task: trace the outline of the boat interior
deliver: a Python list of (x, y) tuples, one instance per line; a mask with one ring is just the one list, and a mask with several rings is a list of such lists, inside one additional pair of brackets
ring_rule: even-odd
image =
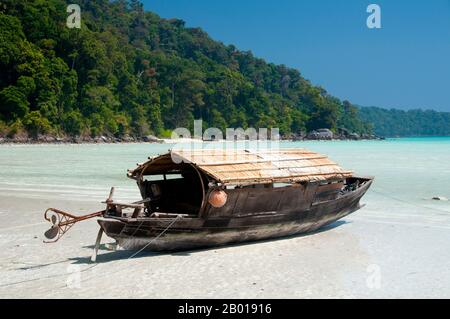
[(185, 215), (194, 216), (198, 216), (201, 208), (208, 183), (206, 176), (200, 172), (191, 165), (187, 164), (177, 165), (170, 169), (160, 172), (145, 176), (140, 183), (140, 189), (143, 198), (150, 198), (151, 200), (147, 205), (148, 214), (156, 213), (177, 214), (181, 212)]

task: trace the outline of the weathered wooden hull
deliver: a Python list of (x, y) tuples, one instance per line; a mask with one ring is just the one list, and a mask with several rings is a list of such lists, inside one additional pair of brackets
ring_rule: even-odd
[(240, 243), (284, 237), (299, 234), (313, 232), (342, 218), (354, 212), (360, 208), (360, 200), (371, 185), (371, 180), (356, 190), (336, 199), (310, 204), (307, 209), (303, 208), (287, 212), (271, 212), (255, 216), (225, 218), (221, 217), (215, 218), (182, 218), (173, 223), (173, 219), (149, 218), (132, 219), (116, 218), (102, 218), (98, 222), (108, 236), (117, 240), (119, 246), (125, 249), (139, 249), (144, 248), (151, 251), (176, 251), (219, 246), (236, 243)]

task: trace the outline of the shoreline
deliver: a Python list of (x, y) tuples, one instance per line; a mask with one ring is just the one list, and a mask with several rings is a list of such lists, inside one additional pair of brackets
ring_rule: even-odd
[[(118, 138), (104, 139), (95, 138), (85, 139), (70, 138), (58, 139), (34, 139), (32, 138), (22, 139), (0, 138), (0, 145), (73, 145), (90, 144), (94, 145), (111, 144), (140, 144), (144, 143), (151, 144), (168, 144), (191, 143), (210, 143), (217, 142), (221, 143), (228, 142), (245, 142), (249, 140), (226, 141), (228, 140), (201, 140), (193, 138), (178, 138), (180, 139), (163, 138), (155, 140), (150, 140), (143, 138), (130, 138), (122, 139)], [(320, 139), (310, 138), (294, 139), (282, 138), (277, 141), (284, 142), (318, 141), (383, 141), (387, 139), (383, 137), (378, 137), (374, 138), (361, 138), (357, 139), (347, 138)], [(260, 141), (264, 143), (268, 141)], [(258, 140), (250, 142), (257, 142)]]
[[(205, 140), (203, 136), (199, 138), (194, 133), (194, 137), (173, 139), (170, 137), (165, 138), (152, 135), (140, 136), (136, 136), (126, 135), (119, 137), (101, 135), (93, 137), (91, 136), (57, 136), (49, 134), (42, 134), (35, 136), (31, 136), (28, 134), (19, 134), (11, 137), (5, 136), (0, 136), (0, 144), (85, 144), (105, 144), (136, 143), (167, 144), (183, 143), (224, 142), (247, 141), (247, 135), (239, 133), (232, 140), (222, 139)], [(337, 133), (327, 129), (320, 129), (311, 131), (308, 133), (292, 133), (285, 135), (277, 135), (275, 141), (286, 141), (290, 142), (305, 141), (322, 141), (345, 140), (351, 141), (370, 140), (385, 140), (385, 137), (378, 136), (374, 134), (359, 134), (340, 128)], [(260, 140), (258, 139), (250, 141), (270, 141), (263, 138)]]

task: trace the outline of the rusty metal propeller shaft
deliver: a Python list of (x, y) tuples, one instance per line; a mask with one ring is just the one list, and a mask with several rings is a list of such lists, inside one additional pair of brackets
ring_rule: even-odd
[(106, 213), (110, 206), (114, 192), (114, 187), (112, 187), (109, 196), (107, 200), (106, 199), (107, 206), (106, 210), (96, 212), (81, 216), (76, 216), (72, 214), (58, 209), (52, 208), (48, 208), (44, 214), (44, 218), (48, 221), (52, 223), (52, 227), (46, 231), (44, 235), (49, 240), (43, 241), (46, 243), (54, 243), (58, 241), (73, 225), (79, 222), (89, 219), (102, 216)]

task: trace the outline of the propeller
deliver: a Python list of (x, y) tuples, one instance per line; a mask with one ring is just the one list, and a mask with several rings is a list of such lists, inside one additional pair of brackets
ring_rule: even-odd
[(72, 214), (58, 209), (52, 208), (47, 209), (43, 217), (52, 224), (51, 228), (47, 230), (44, 234), (47, 239), (44, 243), (54, 243), (58, 241), (73, 225), (79, 222), (89, 219), (102, 216), (110, 209), (113, 202), (112, 198), (114, 193), (114, 187), (112, 187), (108, 198), (106, 201), (106, 209), (98, 212), (91, 213), (87, 215), (80, 216), (76, 216)]
[(48, 208), (43, 217), (48, 221), (52, 223), (51, 228), (44, 233), (44, 234), (47, 239), (44, 243), (52, 243), (56, 242), (75, 224), (81, 221), (97, 217), (103, 216), (106, 212), (106, 210), (101, 211), (82, 216), (75, 216), (69, 213), (53, 208)]

